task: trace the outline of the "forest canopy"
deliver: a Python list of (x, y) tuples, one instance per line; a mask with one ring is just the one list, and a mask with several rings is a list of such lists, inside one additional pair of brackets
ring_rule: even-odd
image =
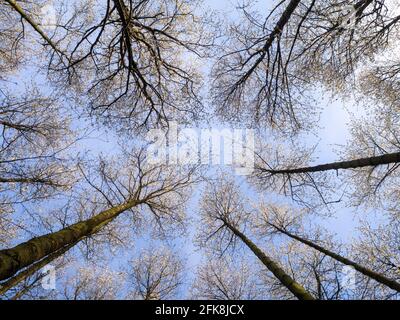
[(229, 300), (398, 300), (400, 296), (400, 115), (400, 0), (265, 0), (227, 1), (195, 0), (0, 0), (0, 211), (0, 300), (58, 299), (63, 300), (168, 300), (172, 299)]

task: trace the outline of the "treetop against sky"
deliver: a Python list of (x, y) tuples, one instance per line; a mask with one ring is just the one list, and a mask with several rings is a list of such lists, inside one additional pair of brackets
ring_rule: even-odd
[(228, 299), (289, 299), (312, 300), (353, 299), (398, 299), (400, 287), (399, 216), (399, 182), (400, 150), (399, 119), (400, 57), (399, 46), (400, 4), (398, 0), (305, 0), (263, 1), (121, 0), (28, 1), (0, 0), (0, 297), (6, 299)]

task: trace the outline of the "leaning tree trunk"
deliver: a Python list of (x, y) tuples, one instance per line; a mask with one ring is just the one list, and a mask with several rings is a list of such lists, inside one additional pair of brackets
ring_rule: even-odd
[(281, 34), (283, 29), (285, 26), (289, 21), (295, 10), (298, 6), (300, 4), (300, 0), (291, 0), (275, 26), (273, 31), (272, 32), (269, 36), (265, 44), (264, 43), (263, 51), (266, 52), (269, 50), (274, 40)]
[(30, 177), (18, 178), (8, 178), (0, 177), (0, 183), (13, 183), (32, 184), (40, 184), (57, 187), (61, 187), (61, 185), (53, 182), (50, 180), (43, 179), (39, 178), (33, 178), (35, 177), (29, 178)]
[(9, 299), (10, 301), (14, 300), (18, 300), (31, 290), (40, 280), (44, 278), (44, 275), (40, 275), (42, 276), (37, 277), (34, 281), (27, 286), (24, 287), (13, 296), (10, 298)]
[(250, 76), (261, 62), (263, 61), (274, 42), (276, 38), (278, 38), (286, 24), (288, 23), (295, 10), (298, 6), (300, 4), (300, 0), (291, 0), (280, 17), (271, 33), (269, 35), (262, 49), (261, 54), (252, 67), (238, 80), (237, 84), (245, 82)]
[(296, 296), (300, 300), (316, 300), (302, 285), (298, 283), (293, 279), (275, 262), (270, 258), (263, 253), (255, 244), (242, 233), (237, 229), (229, 223), (225, 221), (227, 227), (249, 247), (252, 251), (260, 260), (288, 290)]
[(114, 219), (123, 212), (141, 203), (133, 199), (125, 203), (102, 212), (87, 220), (76, 223), (59, 231), (42, 236), (34, 238), (13, 248), (2, 250), (0, 252), (0, 281), (9, 278), (22, 269), (65, 247), (70, 245), (85, 237), (89, 236)]
[[(0, 283), (0, 296), (6, 293), (6, 292), (37, 272), (53, 261), (62, 256), (79, 242), (85, 238), (83, 237), (74, 242), (47, 256), (41, 260), (31, 265), (13, 277), (4, 282)], [(91, 234), (96, 233), (104, 225), (102, 224), (97, 227)]]
[(19, 273), (13, 277), (2, 283), (0, 283), (0, 296), (6, 293), (6, 292), (20, 283), (37, 272), (44, 267), (56, 259), (60, 257), (66, 252), (73, 247), (76, 243), (67, 246), (59, 250), (54, 253), (49, 255), (43, 259), (24, 270)]
[(308, 240), (295, 235), (270, 223), (268, 224), (278, 231), (306, 245), (315, 249), (346, 265), (354, 267), (358, 271), (366, 276), (375, 280), (380, 283), (385, 285), (394, 290), (400, 292), (400, 284), (394, 280), (390, 279), (379, 273), (375, 272), (352, 261), (344, 257), (326, 249)]
[(384, 155), (366, 158), (362, 158), (348, 161), (344, 161), (331, 163), (314, 166), (298, 168), (290, 169), (280, 169), (276, 170), (272, 169), (260, 168), (261, 172), (266, 172), (272, 175), (279, 174), (297, 174), (317, 172), (327, 171), (331, 170), (348, 169), (352, 169), (372, 166), (376, 166), (400, 162), (400, 152), (397, 153), (385, 154)]
[(42, 30), (37, 23), (34, 22), (32, 18), (30, 18), (18, 4), (17, 4), (15, 0), (4, 0), (17, 12), (18, 12), (22, 19), (26, 20), (32, 27), (47, 43), (47, 44), (51, 46), (53, 50), (60, 53), (60, 51), (57, 47), (52, 41)]

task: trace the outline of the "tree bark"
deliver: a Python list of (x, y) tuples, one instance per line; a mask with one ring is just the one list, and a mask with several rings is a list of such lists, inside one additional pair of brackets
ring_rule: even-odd
[(318, 172), (333, 170), (346, 169), (362, 168), (363, 167), (383, 165), (387, 164), (396, 163), (400, 163), (400, 152), (396, 153), (386, 154), (385, 155), (358, 159), (347, 161), (336, 162), (314, 166), (298, 168), (290, 169), (281, 169), (277, 170), (261, 168), (261, 171), (269, 173), (272, 175), (279, 174), (296, 174)]
[(242, 233), (237, 229), (229, 223), (225, 221), (227, 227), (249, 247), (252, 251), (260, 260), (288, 290), (296, 296), (300, 300), (316, 300), (302, 285), (298, 283), (293, 279), (275, 262), (267, 256), (249, 239)]
[(313, 248), (322, 253), (346, 265), (354, 267), (358, 271), (366, 276), (375, 280), (380, 283), (385, 285), (394, 290), (400, 292), (400, 284), (397, 282), (388, 278), (381, 274), (364, 267), (344, 257), (326, 249), (310, 241), (295, 235), (270, 223), (267, 223), (278, 231), (286, 235), (291, 238), (296, 240), (308, 246)]
[(62, 185), (56, 183), (49, 180), (38, 178), (13, 178), (6, 178), (0, 177), (0, 183), (14, 183), (33, 184), (40, 184), (57, 187), (61, 187)]
[(300, 3), (300, 0), (291, 0), (278, 21), (273, 30), (269, 35), (263, 47), (260, 51), (261, 55), (255, 62), (253, 66), (242, 76), (238, 83), (245, 82), (257, 67), (263, 60), (266, 56), (272, 45), (275, 39), (281, 34), (283, 29), (290, 19), (293, 13), (297, 7)]
[(373, 1), (374, 0), (362, 0), (360, 1), (354, 5), (354, 7), (357, 11), (356, 13), (356, 17), (360, 17), (361, 15), (364, 11)]
[(276, 37), (277, 37), (281, 34), (284, 27), (287, 24), (296, 8), (300, 4), (300, 0), (291, 0), (287, 7), (286, 6), (285, 10), (275, 26), (273, 31), (272, 32), (269, 36), (263, 48), (264, 51), (268, 51)]
[(16, 2), (15, 0), (5, 0), (14, 10), (18, 12), (20, 16), (30, 24), (36, 32), (38, 32), (41, 37), (57, 52), (61, 53), (57, 47), (52, 41), (41, 29), (24, 11)]
[(60, 257), (71, 248), (76, 245), (76, 242), (63, 248), (59, 250), (54, 253), (49, 255), (43, 259), (24, 270), (8, 280), (6, 282), (0, 283), (0, 296), (6, 293), (6, 292), (37, 272), (44, 267), (50, 263), (54, 260)]
[(87, 220), (79, 222), (56, 232), (34, 238), (13, 248), (2, 250), (0, 252), (0, 280), (4, 280), (12, 276), (19, 271), (24, 268), (63, 248), (79, 240), (92, 234), (115, 218), (123, 212), (139, 204), (137, 200), (132, 200), (104, 211)]

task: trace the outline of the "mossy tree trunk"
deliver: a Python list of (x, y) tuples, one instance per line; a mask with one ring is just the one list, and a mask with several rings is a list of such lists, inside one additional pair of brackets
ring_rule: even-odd
[(366, 276), (375, 280), (380, 283), (385, 285), (394, 290), (400, 292), (400, 284), (393, 280), (388, 278), (383, 275), (360, 265), (353, 261), (333, 252), (326, 249), (321, 246), (314, 243), (308, 240), (293, 234), (270, 223), (268, 223), (278, 231), (286, 235), (291, 238), (296, 240), (308, 246), (313, 248), (322, 253), (346, 265), (351, 266), (356, 270)]
[(36, 263), (30, 266), (13, 277), (2, 283), (0, 283), (0, 296), (4, 294), (9, 290), (16, 286), (23, 281), (28, 278), (32, 276), (41, 269), (56, 259), (60, 257), (75, 245), (77, 243), (73, 243), (73, 244), (66, 246), (59, 250), (54, 253), (47, 256), (43, 259)]
[(139, 204), (138, 201), (133, 200), (104, 211), (87, 220), (79, 222), (53, 233), (34, 238), (13, 248), (2, 250), (0, 252), (0, 280), (4, 280), (9, 278), (24, 268), (39, 261), (49, 255), (54, 253), (63, 248), (77, 242), (77, 241), (94, 233), (102, 227), (114, 219), (123, 212)]
[(348, 161), (344, 161), (331, 163), (314, 166), (298, 168), (290, 169), (280, 169), (278, 170), (262, 168), (260, 170), (268, 173), (272, 175), (281, 174), (297, 174), (319, 172), (334, 170), (345, 169), (353, 169), (366, 167), (370, 167), (400, 162), (400, 153), (395, 153), (387, 154), (379, 156), (364, 158), (357, 159)]
[(284, 286), (295, 296), (300, 300), (316, 300), (302, 285), (298, 283), (285, 272), (277, 263), (267, 256), (249, 239), (241, 232), (231, 224), (225, 220), (225, 223), (230, 230), (248, 246), (251, 250), (259, 259), (274, 275), (281, 283)]

